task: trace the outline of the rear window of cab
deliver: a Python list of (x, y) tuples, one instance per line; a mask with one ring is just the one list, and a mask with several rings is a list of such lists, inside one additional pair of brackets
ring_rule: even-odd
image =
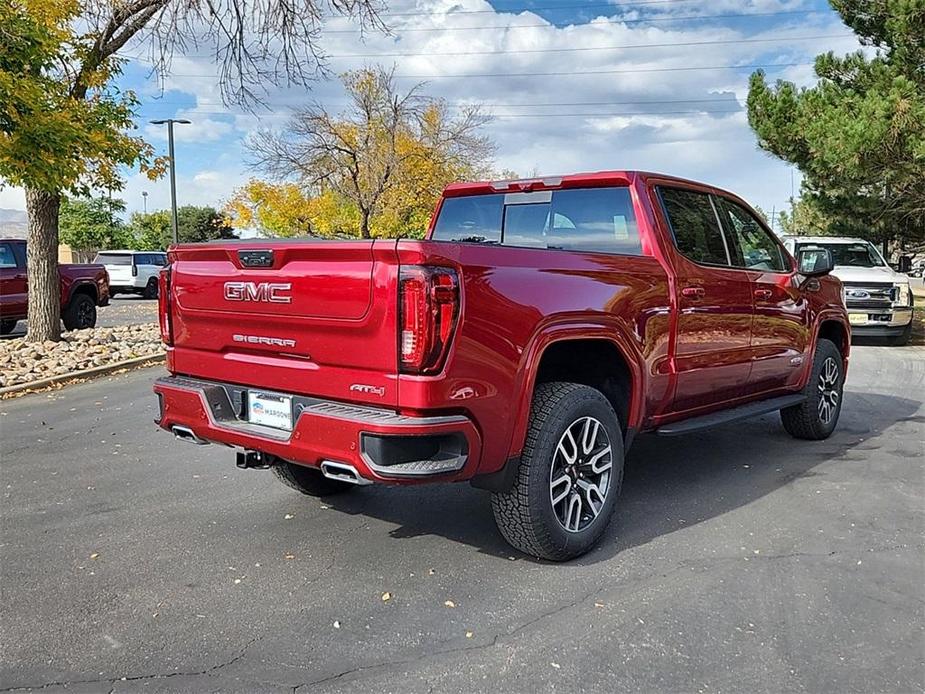
[(94, 263), (108, 265), (133, 265), (133, 258), (132, 254), (101, 253), (95, 258)]
[(488, 194), (445, 198), (442, 204), (431, 236), (431, 240), (495, 244), (526, 248), (550, 249), (630, 255), (640, 255), (642, 250), (631, 196), (628, 187), (598, 187), (529, 192)]

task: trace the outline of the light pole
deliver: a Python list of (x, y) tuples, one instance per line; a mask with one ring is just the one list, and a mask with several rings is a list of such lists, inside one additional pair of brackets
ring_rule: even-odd
[(148, 194), (147, 191), (142, 191), (143, 203), (143, 211), (146, 216), (147, 213), (147, 198)]
[(170, 172), (171, 206), (172, 210), (171, 219), (173, 242), (178, 244), (178, 220), (177, 215), (176, 192), (175, 163), (173, 127), (175, 123), (180, 124), (190, 124), (191, 121), (184, 119), (160, 119), (149, 121), (155, 125), (161, 125), (166, 123), (168, 127), (168, 154), (170, 162)]

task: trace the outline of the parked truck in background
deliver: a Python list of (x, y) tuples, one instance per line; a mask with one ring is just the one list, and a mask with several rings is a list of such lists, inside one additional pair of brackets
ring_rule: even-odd
[[(58, 271), (60, 280), (61, 316), (65, 329), (70, 330), (95, 327), (97, 318), (97, 307), (108, 305), (110, 299), (108, 277), (104, 266), (95, 264), (68, 264), (58, 263)], [(28, 294), (26, 242), (20, 239), (0, 239), (0, 334), (10, 334), (18, 322), (27, 318), (28, 306)]]
[(625, 453), (640, 431), (671, 437), (779, 409), (784, 428), (798, 439), (826, 439), (836, 426), (851, 345), (841, 282), (830, 275), (833, 254), (825, 248), (803, 250), (795, 261), (747, 203), (725, 190), (669, 176), (636, 172), (603, 172), (531, 180), (453, 184), (446, 189), (425, 240), (330, 241), (256, 240), (176, 246), (160, 276), (159, 315), (170, 375), (156, 381), (160, 426), (192, 444), (216, 442), (236, 447), (239, 467), (271, 468), (282, 482), (308, 495), (322, 496), (369, 484), (412, 484), (466, 480), (492, 492), (492, 510), (501, 533), (515, 547), (535, 557), (561, 561), (584, 553), (601, 537), (618, 503)]
[(912, 332), (914, 298), (908, 275), (891, 267), (873, 244), (862, 239), (843, 237), (832, 237), (786, 236), (783, 240), (788, 250), (794, 254), (804, 249), (827, 249), (832, 253), (835, 265), (832, 274), (842, 280), (849, 321), (855, 336), (887, 338), (891, 344), (900, 346), (908, 343)]

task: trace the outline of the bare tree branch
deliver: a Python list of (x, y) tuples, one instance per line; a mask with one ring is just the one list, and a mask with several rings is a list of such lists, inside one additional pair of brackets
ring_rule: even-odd
[(378, 68), (348, 73), (342, 77), (351, 103), (349, 109), (335, 118), (319, 103), (313, 103), (297, 111), (282, 132), (263, 131), (251, 137), (248, 143), (251, 165), (276, 179), (296, 179), (311, 190), (323, 183), (355, 205), (361, 215), (361, 235), (369, 237), (371, 218), (380, 213), (385, 200), (396, 187), (403, 184), (410, 192), (420, 185), (409, 170), (412, 162), (429, 163), (445, 178), (463, 173), (481, 173), (490, 169), (493, 146), (480, 132), (490, 119), (476, 104), (466, 108), (457, 118), (451, 117), (446, 103), (422, 96), (423, 83), (404, 91), (398, 91), (393, 70)]

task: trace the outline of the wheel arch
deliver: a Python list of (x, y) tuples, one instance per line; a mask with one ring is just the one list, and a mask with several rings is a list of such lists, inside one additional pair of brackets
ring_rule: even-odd
[(68, 301), (68, 305), (77, 296), (81, 294), (89, 296), (96, 305), (98, 302), (98, 291), (96, 285), (92, 282), (83, 281), (72, 285), (70, 295)]
[[(814, 355), (819, 339), (827, 339), (834, 343), (842, 356), (843, 367), (847, 373), (851, 342), (851, 331), (845, 315), (833, 311), (820, 314), (817, 320), (817, 325), (810, 355)], [(806, 375), (807, 379), (811, 368), (811, 360)]]
[(621, 330), (609, 325), (560, 325), (549, 328), (539, 333), (526, 351), (516, 396), (514, 422), (509, 458), (520, 456), (525, 442), (534, 392), (538, 383), (557, 380), (581, 383), (601, 390), (611, 403), (620, 421), (626, 444), (630, 443), (642, 420), (645, 387), (643, 361), (633, 343)]

